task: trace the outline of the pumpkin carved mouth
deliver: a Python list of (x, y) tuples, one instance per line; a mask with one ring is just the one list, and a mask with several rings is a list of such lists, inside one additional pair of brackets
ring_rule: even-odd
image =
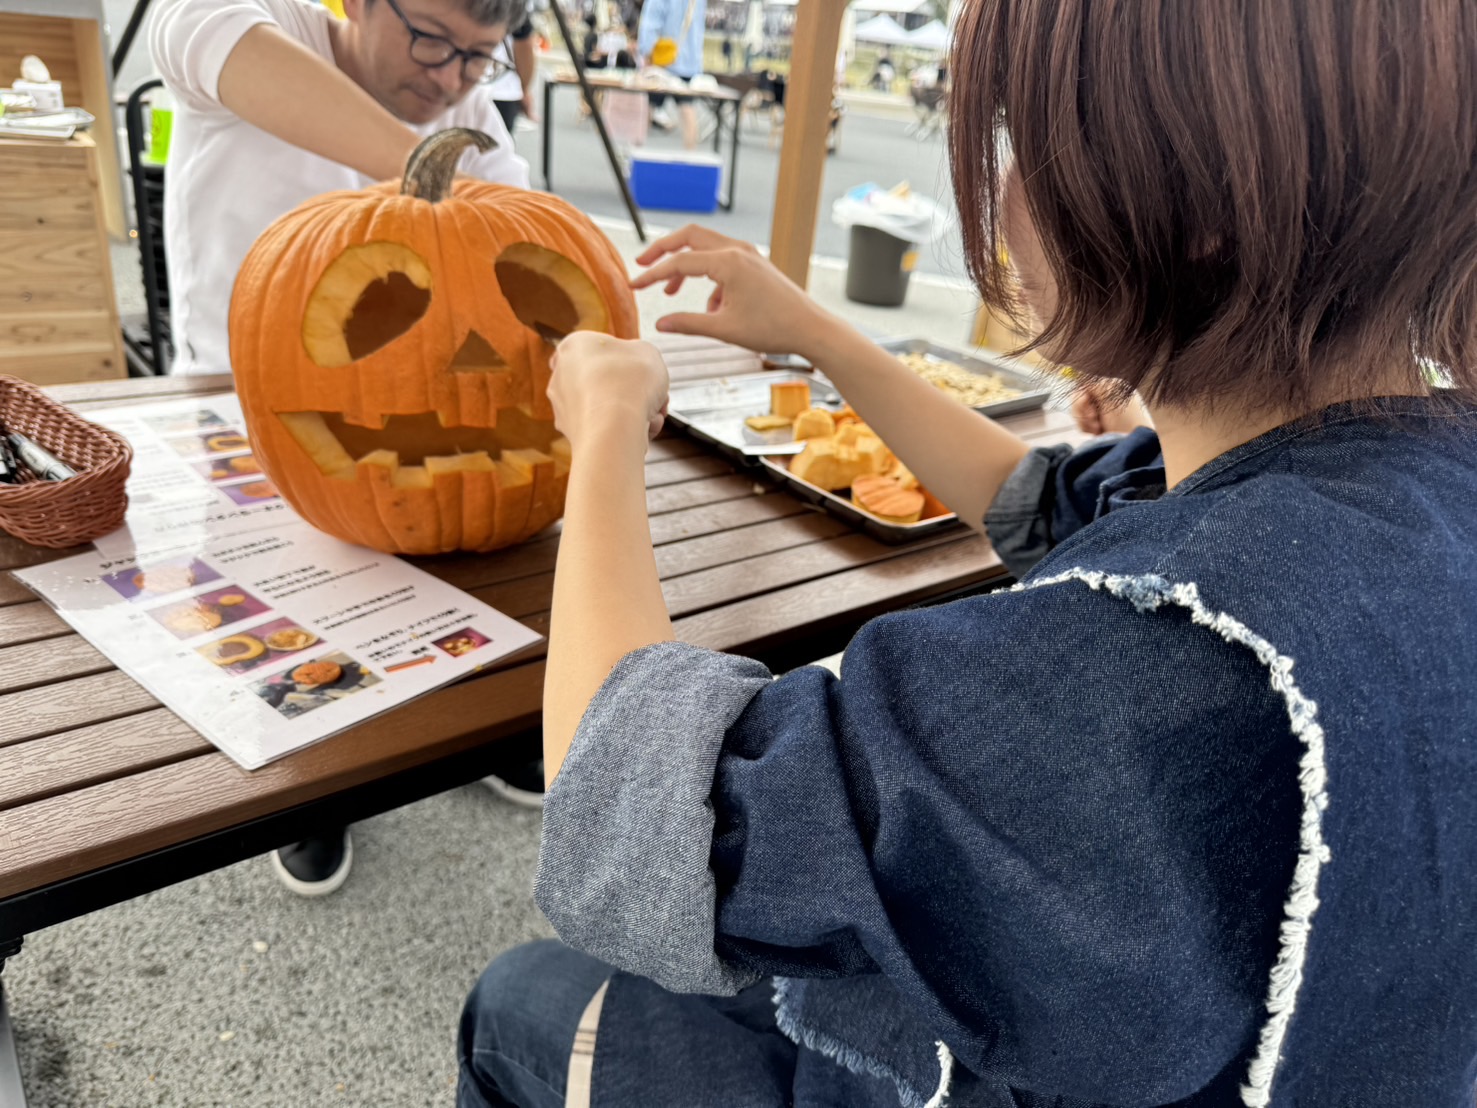
[(364, 466), (379, 468), (395, 488), (433, 487), (438, 476), (448, 476), (461, 472), (498, 472), (518, 485), (531, 468), (550, 463), (556, 476), (568, 471), (569, 444), (549, 423), (532, 418), (517, 408), (503, 410), (497, 428), (447, 426), (436, 413), (385, 416), (377, 429), (349, 422), (341, 412), (277, 412), (281, 422), (327, 477), (355, 481)]

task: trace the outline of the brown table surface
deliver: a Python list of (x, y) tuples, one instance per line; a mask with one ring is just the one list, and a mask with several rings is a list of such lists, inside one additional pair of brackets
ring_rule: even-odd
[[(429, 765), (521, 735), (525, 742), (540, 724), (543, 646), (254, 772), (244, 771), (122, 673), (8, 574), (0, 574), (0, 908), (106, 871), (124, 876), (107, 903), (147, 890), (127, 884), (128, 863), (374, 783), (391, 786), (376, 803), (379, 811), (418, 797), (393, 793), (395, 781)], [(999, 585), (1005, 572), (986, 540), (965, 530), (913, 545), (885, 546), (765, 485), (685, 438), (665, 434), (652, 444), (645, 469), (652, 534), (664, 590), (680, 640), (755, 656), (777, 667), (797, 664), (840, 649), (860, 624), (881, 612)], [(417, 565), (546, 634), (558, 535), (556, 529), (524, 545), (494, 554), (416, 559)], [(51, 395), (84, 409), (223, 391), (231, 386), (227, 376), (130, 380), (55, 387)], [(678, 339), (664, 343), (675, 376), (689, 376), (698, 364), (732, 372), (758, 368), (753, 355), (700, 340)], [(1013, 418), (1007, 424), (1033, 442), (1048, 443), (1079, 438), (1065, 412), (1044, 411)], [(0, 569), (12, 569), (62, 556), (0, 536)], [(191, 872), (154, 874), (150, 888), (250, 856), (222, 848), (219, 861), (197, 859)], [(75, 903), (70, 915), (104, 905), (95, 895)], [(0, 917), (0, 941), (7, 927), (38, 916)], [(444, 789), (478, 775), (468, 769)]]

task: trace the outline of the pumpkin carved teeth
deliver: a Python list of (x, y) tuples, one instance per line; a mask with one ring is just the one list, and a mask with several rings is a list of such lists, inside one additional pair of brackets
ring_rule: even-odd
[(411, 468), (423, 469), (424, 478), (407, 475), (396, 480), (424, 486), (435, 473), (487, 469), (511, 453), (537, 454), (542, 461), (560, 456), (558, 444), (565, 442), (550, 424), (537, 420), (517, 408), (505, 412), (497, 428), (448, 425), (443, 414), (428, 413), (412, 416), (380, 416), (376, 428), (348, 422), (340, 412), (278, 412), (278, 419), (325, 475), (353, 481), (363, 465), (379, 466), (404, 473)]

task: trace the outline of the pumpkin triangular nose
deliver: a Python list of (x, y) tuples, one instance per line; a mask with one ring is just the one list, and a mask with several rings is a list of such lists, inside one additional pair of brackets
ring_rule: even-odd
[(510, 367), (504, 359), (480, 333), (473, 330), (468, 333), (467, 337), (451, 362), (450, 369), (454, 372), (507, 372)]

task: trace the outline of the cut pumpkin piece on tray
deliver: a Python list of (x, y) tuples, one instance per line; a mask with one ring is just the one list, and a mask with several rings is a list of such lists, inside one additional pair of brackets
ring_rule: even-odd
[(771, 414), (789, 419), (793, 419), (811, 407), (810, 385), (804, 381), (785, 381), (770, 384), (771, 402)]
[(797, 440), (828, 437), (836, 433), (835, 419), (828, 410), (821, 408), (810, 408), (795, 417), (793, 425), (793, 437)]
[(911, 524), (919, 521), (925, 502), (924, 495), (915, 489), (905, 489), (892, 479), (884, 475), (871, 474), (858, 477), (851, 486), (852, 502), (870, 514), (886, 522), (896, 524)]
[(803, 451), (790, 463), (790, 474), (828, 491), (834, 491), (850, 487), (856, 478), (866, 474), (882, 473), (891, 462), (891, 454), (878, 438), (872, 435), (863, 435), (848, 443), (841, 442), (840, 437), (809, 439)]

